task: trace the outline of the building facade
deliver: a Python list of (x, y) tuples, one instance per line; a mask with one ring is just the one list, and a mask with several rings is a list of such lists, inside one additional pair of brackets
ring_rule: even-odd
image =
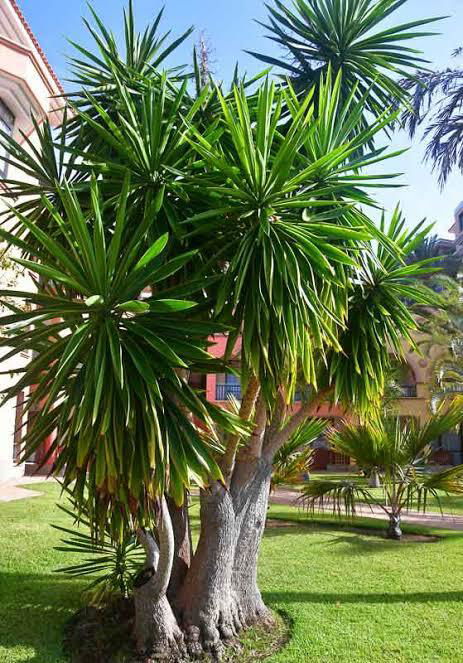
[[(439, 352), (438, 348), (433, 348), (428, 356), (422, 357), (404, 348), (404, 360), (399, 369), (401, 396), (394, 405), (395, 414), (404, 418), (414, 418), (422, 424), (428, 419), (431, 413), (430, 404), (431, 397), (430, 386), (432, 379), (432, 365)], [(228, 374), (211, 374), (206, 377), (206, 391), (208, 400), (226, 408), (230, 397), (241, 399), (241, 385), (238, 377)], [(325, 439), (321, 438), (314, 443), (316, 450), (314, 461), (314, 470), (340, 470), (352, 466), (351, 459), (334, 453), (329, 449)], [(442, 440), (436, 441), (436, 462), (444, 464), (456, 464), (463, 462), (463, 458), (460, 435), (451, 433)], [(353, 414), (337, 405), (325, 404), (313, 410), (313, 415), (328, 420), (332, 426), (344, 420), (352, 419)], [(209, 351), (216, 357), (223, 356), (227, 339), (226, 335), (216, 335)], [(240, 346), (238, 342), (235, 352), (235, 363), (239, 365)], [(298, 394), (292, 408), (296, 410), (301, 406)]]
[[(18, 5), (15, 0), (0, 0), (0, 129), (11, 135), (20, 143), (27, 137), (34, 143), (34, 126), (31, 118), (34, 117), (39, 124), (47, 117), (53, 126), (60, 125), (62, 100), (56, 97), (63, 93), (62, 87)], [(7, 404), (0, 408), (0, 480), (22, 475), (26, 469), (17, 463), (20, 451), (18, 427), (23, 423), (21, 414), (23, 395), (19, 400), (17, 405)], [(2, 202), (2, 188), (4, 195), (6, 185), (1, 182), (6, 177), (14, 179), (16, 175), (15, 170), (4, 160), (5, 154), (0, 150), (0, 211), (5, 210), (5, 198)], [(13, 370), (20, 367), (20, 359), (14, 358), (6, 365), (2, 365), (2, 370)], [(9, 375), (0, 375), (0, 390), (6, 389), (13, 382)], [(15, 276), (15, 280), (24, 281), (24, 287), (31, 287), (27, 275)], [(14, 276), (6, 271), (1, 274), (1, 281), (11, 281)], [(24, 180), (22, 172), (17, 176)]]

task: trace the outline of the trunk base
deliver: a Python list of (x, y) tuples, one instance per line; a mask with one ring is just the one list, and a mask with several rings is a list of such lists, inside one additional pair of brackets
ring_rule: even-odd
[[(227, 663), (243, 663), (242, 646), (240, 642), (244, 629), (239, 634), (221, 642), (212, 652), (206, 653), (202, 641), (201, 629), (193, 626), (183, 632), (183, 636), (186, 646), (183, 650), (176, 640), (141, 656), (135, 652), (135, 644), (132, 638), (134, 622), (134, 605), (131, 599), (118, 600), (104, 608), (87, 607), (80, 610), (74, 615), (66, 626), (64, 648), (66, 655), (75, 663), (114, 663), (122, 660), (128, 663), (191, 663), (219, 661), (223, 653)], [(290, 625), (278, 615), (268, 610), (266, 617), (256, 615), (252, 629), (253, 648), (257, 658), (265, 658), (279, 651), (289, 641)]]
[(141, 657), (150, 662), (161, 661), (165, 663), (183, 663), (186, 659), (186, 651), (183, 634), (177, 622), (167, 598), (164, 596), (153, 602), (143, 591), (144, 587), (135, 591), (134, 597), (136, 618), (134, 632), (137, 651)]
[[(227, 660), (235, 660), (239, 663), (241, 659), (239, 652), (239, 639), (243, 632), (250, 628), (254, 628), (260, 632), (270, 632), (274, 631), (278, 623), (272, 614), (267, 608), (264, 615), (255, 614), (246, 624), (242, 610), (235, 606), (219, 613), (216, 619), (201, 617), (199, 626), (191, 624), (185, 627), (185, 640), (188, 652), (192, 660), (204, 659), (218, 662), (222, 660), (226, 650), (231, 647), (237, 649), (236, 659), (229, 659), (227, 654)], [(286, 643), (287, 638), (283, 639)]]
[(400, 517), (394, 516), (390, 516), (388, 529), (387, 532), (387, 538), (395, 540), (399, 540), (402, 538), (401, 521)]
[(369, 477), (368, 486), (374, 488), (380, 488), (382, 484), (381, 482), (381, 478), (379, 473), (375, 471), (372, 471)]

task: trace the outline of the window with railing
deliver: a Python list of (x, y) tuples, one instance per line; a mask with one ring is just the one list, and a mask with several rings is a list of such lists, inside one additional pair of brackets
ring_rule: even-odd
[[(4, 102), (0, 98), (0, 130), (10, 136), (12, 136), (14, 124), (14, 116)], [(6, 177), (8, 169), (8, 164), (5, 159), (7, 156), (7, 152), (4, 146), (0, 145), (0, 178)]]
[[(216, 401), (226, 401), (231, 395), (239, 400), (241, 399), (241, 389), (240, 378), (233, 375), (223, 375), (218, 377), (216, 384)], [(303, 390), (296, 390), (294, 397), (294, 402), (301, 402), (303, 399)]]
[(226, 374), (227, 375), (221, 376), (221, 380), (216, 383), (216, 401), (226, 401), (229, 397), (233, 397), (239, 400), (241, 399), (241, 389), (240, 378), (234, 375)]
[(416, 398), (417, 396), (417, 389), (416, 385), (401, 385), (400, 389), (401, 391), (401, 396), (405, 398)]

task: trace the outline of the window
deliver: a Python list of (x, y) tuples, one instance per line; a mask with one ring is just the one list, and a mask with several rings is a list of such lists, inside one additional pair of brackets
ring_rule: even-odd
[(463, 232), (463, 212), (460, 212), (458, 216), (458, 221), (459, 231), (462, 232)]
[[(9, 135), (12, 135), (13, 131), (14, 123), (14, 116), (4, 103), (0, 98), (0, 129)], [(8, 164), (4, 161), (4, 157), (8, 154), (5, 149), (1, 144), (0, 147), (0, 177), (6, 177), (7, 172), (8, 168)]]
[(240, 378), (236, 376), (229, 374), (221, 375), (223, 376), (218, 376), (218, 380), (216, 384), (216, 401), (226, 401), (231, 396), (233, 396), (239, 400), (241, 397), (241, 389)]

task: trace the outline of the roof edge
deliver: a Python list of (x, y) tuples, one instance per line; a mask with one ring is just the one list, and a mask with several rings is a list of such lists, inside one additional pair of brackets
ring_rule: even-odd
[(54, 71), (43, 50), (40, 45), (23, 13), (16, 0), (9, 0), (10, 3), (23, 26), (32, 41), (46, 68), (61, 93), (64, 94), (64, 89), (58, 77)]

